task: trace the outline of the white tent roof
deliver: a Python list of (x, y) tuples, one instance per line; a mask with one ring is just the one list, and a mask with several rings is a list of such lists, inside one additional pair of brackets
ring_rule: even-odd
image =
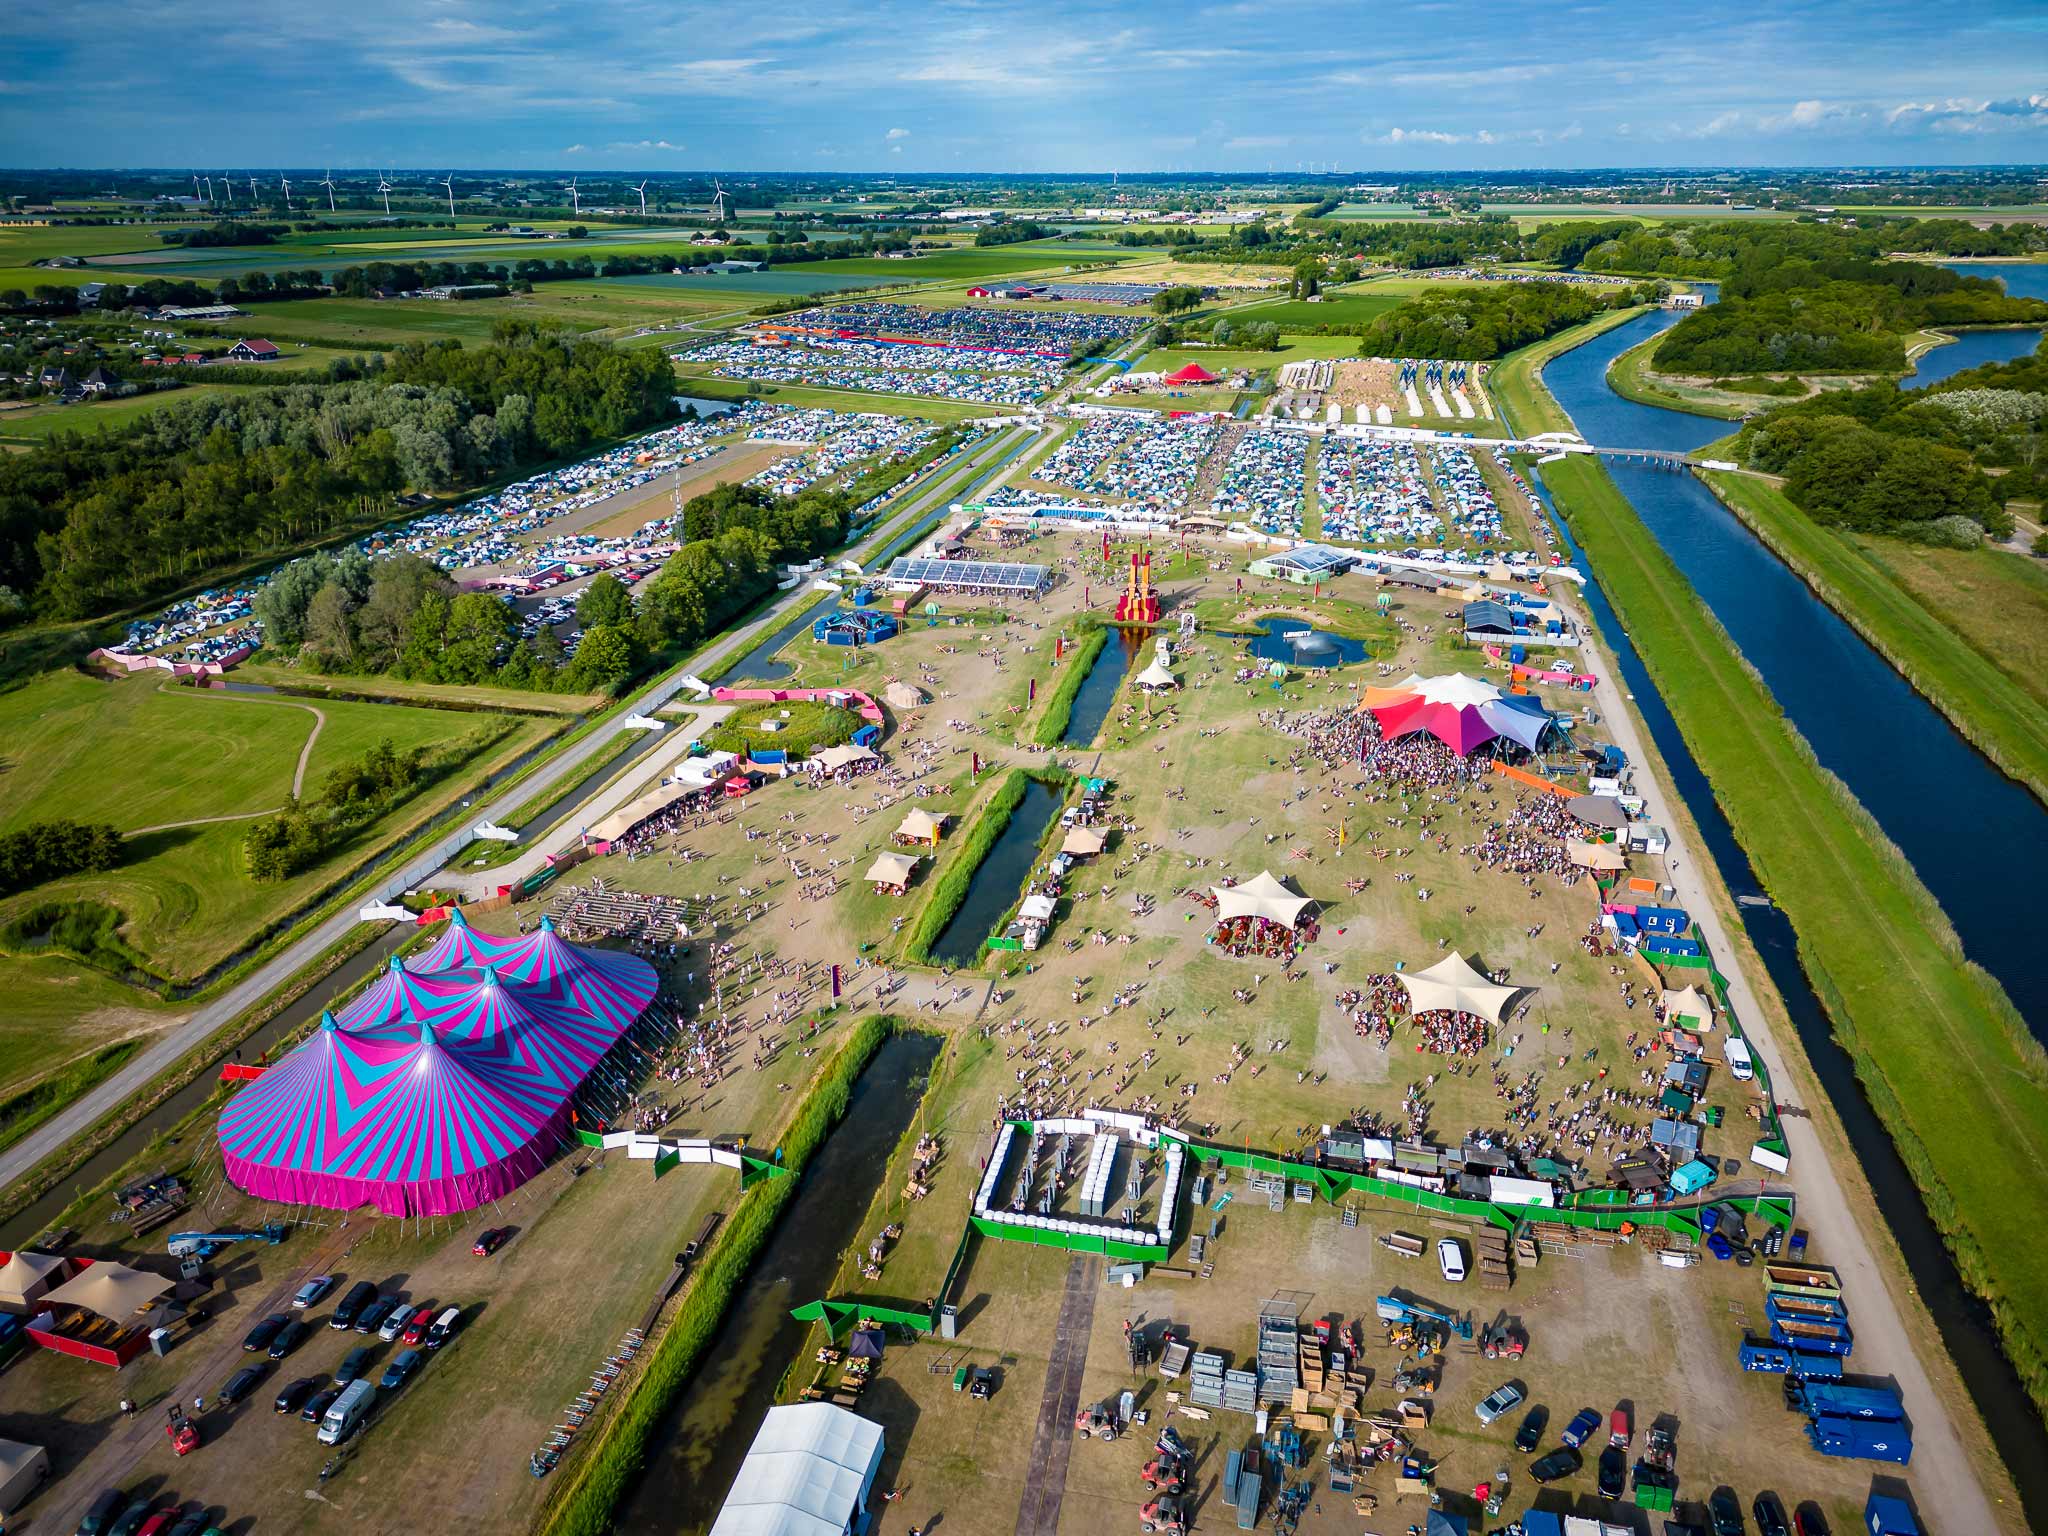
[(876, 760), (877, 754), (868, 747), (848, 744), (825, 749), (814, 756), (811, 761), (830, 771), (859, 762)]
[(1666, 1018), (1675, 1021), (1682, 1017), (1693, 1019), (1702, 1030), (1712, 1028), (1714, 1014), (1711, 999), (1696, 987), (1688, 986), (1679, 990), (1666, 990), (1662, 996)]
[(1469, 964), (1460, 954), (1452, 953), (1428, 969), (1413, 974), (1401, 973), (1399, 979), (1408, 992), (1413, 1014), (1446, 1009), (1469, 1013), (1498, 1026), (1501, 1012), (1522, 988), (1495, 984)]
[(1170, 689), (1178, 686), (1177, 680), (1162, 662), (1156, 659), (1135, 679), (1135, 685), (1142, 688), (1163, 689)]
[(112, 1320), (123, 1321), (175, 1289), (173, 1281), (111, 1261), (99, 1261), (69, 1281), (42, 1296), (44, 1305), (64, 1304), (80, 1307)]
[(921, 809), (912, 809), (897, 827), (895, 835), (921, 842), (928, 842), (941, 830), (941, 818)]
[(1627, 857), (1617, 848), (1612, 845), (1575, 841), (1567, 844), (1568, 856), (1575, 865), (1597, 871), (1620, 871), (1627, 867)]
[(1227, 921), (1242, 917), (1259, 917), (1291, 927), (1297, 923), (1305, 910), (1315, 904), (1314, 900), (1291, 891), (1267, 870), (1233, 887), (1211, 887), (1212, 894), (1217, 898), (1219, 920)]
[(878, 856), (864, 877), (867, 881), (895, 885), (907, 885), (912, 877), (918, 861), (912, 854), (885, 853)]
[(1105, 838), (1103, 834), (1086, 827), (1075, 827), (1067, 832), (1061, 846), (1061, 852), (1070, 855), (1085, 856), (1099, 853), (1105, 845)]
[(5, 1265), (0, 1265), (0, 1305), (24, 1305), (40, 1296), (52, 1282), (51, 1275), (65, 1264), (66, 1260), (60, 1256), (26, 1251), (14, 1252)]
[(670, 805), (692, 793), (697, 786), (677, 783), (657, 788), (641, 795), (591, 828), (589, 835), (593, 840), (608, 842), (623, 836), (641, 822), (659, 813)]
[(1567, 802), (1566, 809), (1573, 817), (1587, 824), (1619, 830), (1627, 825), (1627, 811), (1618, 798), (1604, 795), (1583, 795), (1574, 797)]
[(899, 709), (919, 708), (928, 702), (924, 693), (917, 687), (901, 680), (894, 680), (886, 685), (883, 695), (886, 702)]
[(833, 1404), (807, 1403), (771, 1408), (712, 1527), (710, 1536), (844, 1536), (882, 1459), (882, 1427)]
[(1033, 894), (1025, 897), (1019, 906), (1019, 917), (1026, 920), (1050, 921), (1055, 914), (1056, 904), (1054, 898), (1043, 894)]
[(1501, 690), (1492, 683), (1460, 673), (1431, 678), (1412, 673), (1400, 686), (1417, 692), (1426, 702), (1449, 704), (1455, 706), (1474, 706), (1495, 701), (1501, 697)]

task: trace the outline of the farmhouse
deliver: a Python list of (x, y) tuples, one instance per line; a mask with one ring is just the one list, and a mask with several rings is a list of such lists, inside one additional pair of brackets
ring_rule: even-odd
[(261, 362), (273, 360), (281, 355), (279, 347), (267, 340), (259, 338), (238, 340), (225, 354), (228, 359), (241, 362)]

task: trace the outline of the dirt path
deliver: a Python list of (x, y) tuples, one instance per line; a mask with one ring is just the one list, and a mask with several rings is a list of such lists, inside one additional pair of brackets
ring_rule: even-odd
[(124, 835), (131, 837), (137, 837), (152, 833), (199, 825), (204, 825), (258, 818), (273, 814), (280, 808), (274, 807), (261, 810), (185, 820), (133, 829)]
[[(1798, 1219), (1810, 1232), (1816, 1260), (1836, 1269), (1857, 1331), (1857, 1375), (1893, 1378), (1904, 1397), (1915, 1435), (1913, 1479), (1922, 1507), (1942, 1509), (1959, 1530), (1992, 1531), (2001, 1527), (1944, 1401), (1912, 1343), (1883, 1268), (1838, 1179), (1827, 1148), (1810, 1119), (1788, 1115), (1780, 1121), (1798, 1194)], [(1748, 1039), (1770, 1064), (1799, 1055), (1798, 1041), (1778, 1042), (1709, 892), (1701, 861), (1689, 845), (1681, 818), (1669, 814), (1676, 796), (1650, 769), (1652, 762), (1630, 700), (1616, 681), (1614, 666), (1603, 641), (1591, 639), (1586, 650), (1601, 681), (1594, 690), (1607, 730), (1641, 770), (1636, 784), (1649, 802), (1649, 818), (1668, 830), (1663, 875), (1702, 932), (1728, 984), (1729, 999)]]
[(1073, 1420), (1077, 1409), (1100, 1280), (1100, 1266), (1093, 1256), (1077, 1255), (1070, 1262), (1031, 1450), (1025, 1492), (1018, 1514), (1015, 1536), (1055, 1536), (1064, 1493), (1068, 1461), (1075, 1435)]
[[(296, 799), (302, 794), (303, 783), (312, 752), (326, 724), (326, 716), (322, 710), (313, 705), (287, 700), (289, 706), (308, 710), (316, 719), (313, 727), (302, 747), (296, 763), (291, 790), (292, 797)], [(193, 826), (209, 825), (258, 818), (274, 814), (282, 808), (271, 807), (259, 810), (188, 819), (133, 829), (125, 835), (132, 837)]]
[(326, 723), (325, 713), (315, 706), (308, 704), (299, 706), (309, 710), (315, 717), (315, 724), (302, 748), (296, 765), (291, 792), (295, 800), (301, 795), (305, 775), (313, 749)]

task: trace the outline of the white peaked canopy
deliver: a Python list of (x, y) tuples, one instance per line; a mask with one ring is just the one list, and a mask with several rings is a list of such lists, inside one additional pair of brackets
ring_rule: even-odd
[(1627, 868), (1627, 859), (1619, 850), (1611, 845), (1575, 841), (1567, 844), (1567, 853), (1572, 862), (1580, 867), (1596, 871), (1619, 871)]
[(1413, 673), (1399, 686), (1417, 693), (1426, 703), (1451, 705), (1457, 707), (1475, 706), (1496, 701), (1501, 697), (1502, 690), (1494, 684), (1459, 673), (1436, 677), (1426, 677)]
[(908, 885), (913, 875), (918, 861), (915, 856), (905, 854), (885, 853), (878, 856), (864, 878), (870, 882), (889, 885)]
[(1713, 1012), (1711, 1000), (1696, 987), (1688, 986), (1680, 990), (1666, 990), (1663, 995), (1663, 1004), (1666, 1018), (1675, 1023), (1689, 1020), (1694, 1028), (1702, 1030), (1711, 1029), (1713, 1025)]
[(1495, 984), (1469, 964), (1462, 956), (1454, 953), (1427, 969), (1413, 974), (1401, 973), (1398, 978), (1408, 992), (1412, 1014), (1444, 1010), (1473, 1014), (1498, 1027), (1501, 1013), (1522, 988)]
[(894, 680), (886, 685), (883, 695), (886, 702), (897, 709), (911, 709), (920, 707), (928, 702), (926, 695), (917, 687), (901, 680)]
[(125, 1320), (176, 1288), (171, 1280), (112, 1261), (100, 1261), (42, 1297), (43, 1304), (76, 1306), (112, 1320)]
[(860, 762), (876, 760), (878, 754), (868, 747), (849, 744), (827, 748), (810, 760), (828, 772)]
[(1292, 892), (1267, 870), (1251, 879), (1232, 887), (1211, 887), (1212, 894), (1217, 898), (1219, 920), (1228, 921), (1244, 917), (1255, 917), (1293, 927), (1307, 909), (1315, 905), (1315, 900)]
[(899, 838), (928, 843), (942, 830), (942, 818), (921, 809), (912, 809), (904, 818), (897, 828), (895, 834)]
[(1086, 827), (1076, 827), (1067, 832), (1061, 846), (1061, 853), (1074, 856), (1090, 856), (1100, 853), (1105, 845), (1105, 838), (1103, 834)]
[(1177, 679), (1159, 659), (1155, 658), (1149, 666), (1134, 680), (1137, 687), (1148, 690), (1169, 690), (1178, 687)]
[(1025, 897), (1019, 907), (1019, 916), (1023, 921), (1045, 923), (1050, 922), (1056, 913), (1056, 902), (1051, 896), (1041, 893), (1034, 893)]
[(0, 1269), (0, 1310), (24, 1310), (54, 1286), (66, 1262), (62, 1256), (17, 1250)]

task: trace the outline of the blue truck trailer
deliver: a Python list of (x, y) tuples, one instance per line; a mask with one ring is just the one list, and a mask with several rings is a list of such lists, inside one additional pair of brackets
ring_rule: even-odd
[(1861, 1419), (1820, 1416), (1807, 1424), (1808, 1439), (1821, 1454), (1832, 1457), (1881, 1461), (1903, 1465), (1910, 1462), (1912, 1451), (1911, 1432), (1905, 1424), (1879, 1422)]

